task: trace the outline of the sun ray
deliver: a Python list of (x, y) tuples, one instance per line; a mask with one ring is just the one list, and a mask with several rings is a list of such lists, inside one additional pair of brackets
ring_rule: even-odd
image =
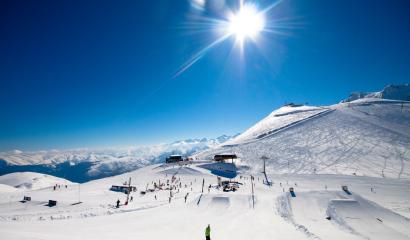
[(199, 60), (211, 49), (220, 43), (226, 40), (229, 36), (230, 35), (226, 34), (211, 43), (204, 48), (199, 51), (188, 61), (174, 74), (172, 78), (176, 78), (177, 77), (189, 68), (195, 63)]
[(268, 13), (280, 5), (285, 0), (279, 0), (260, 10), (257, 7), (256, 2), (252, 1), (238, 0), (238, 10), (226, 9), (226, 13), (223, 18), (216, 18), (201, 16), (195, 16), (195, 21), (186, 23), (185, 25), (179, 26), (183, 29), (190, 30), (189, 34), (203, 34), (207, 32), (213, 32), (220, 36), (218, 38), (206, 46), (195, 53), (193, 55), (188, 61), (184, 63), (172, 77), (175, 78), (179, 76), (195, 64), (211, 50), (219, 44), (231, 37), (235, 37), (233, 48), (234, 47), (238, 48), (240, 59), (244, 58), (246, 41), (251, 41), (257, 44), (259, 36), (264, 33), (268, 33), (276, 35), (286, 35), (286, 30), (292, 27), (286, 20), (280, 19), (275, 19), (275, 23), (266, 19)]

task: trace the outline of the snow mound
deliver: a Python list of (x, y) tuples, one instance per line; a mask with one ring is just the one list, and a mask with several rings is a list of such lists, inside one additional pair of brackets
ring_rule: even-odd
[(407, 239), (410, 233), (409, 228), (410, 223), (409, 219), (366, 199), (356, 194), (348, 195), (341, 191), (308, 191), (306, 192), (300, 192), (297, 197), (292, 198), (285, 194), (278, 198), (278, 211), (282, 217), (289, 221), (300, 229), (304, 229), (306, 233), (314, 232), (316, 236), (322, 239), (387, 239), (391, 238), (396, 239)]
[(7, 193), (16, 192), (20, 190), (16, 188), (5, 184), (0, 184), (0, 193)]
[(389, 238), (398, 239), (408, 239), (410, 232), (408, 229), (410, 223), (408, 219), (389, 210), (377, 205), (357, 196), (355, 200), (338, 199), (334, 200), (330, 200), (327, 211), (328, 215), (331, 219), (335, 219), (336, 223), (352, 230), (352, 232), (361, 236), (370, 237), (373, 239), (385, 239)]
[(21, 189), (29, 190), (33, 190), (51, 187), (57, 184), (60, 185), (68, 185), (73, 183), (67, 180), (49, 175), (31, 172), (20, 172), (18, 173), (13, 173), (0, 176), (0, 184), (4, 184), (13, 187)]

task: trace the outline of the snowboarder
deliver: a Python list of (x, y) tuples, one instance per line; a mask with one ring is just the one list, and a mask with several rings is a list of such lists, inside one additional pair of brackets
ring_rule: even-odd
[(116, 208), (119, 208), (120, 200), (118, 199), (116, 203)]
[(210, 236), (211, 228), (210, 230), (210, 226), (209, 223), (205, 230), (205, 232), (206, 240), (210, 240), (211, 239)]

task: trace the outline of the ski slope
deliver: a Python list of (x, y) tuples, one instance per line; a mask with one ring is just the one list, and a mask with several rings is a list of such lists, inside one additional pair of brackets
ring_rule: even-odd
[[(270, 172), (281, 173), (303, 173), (340, 174), (397, 178), (410, 178), (410, 102), (378, 99), (360, 99), (352, 102), (337, 104), (326, 108), (330, 110), (316, 110), (308, 111), (308, 115), (303, 111), (287, 109), (278, 109), (282, 111), (288, 110), (292, 118), (274, 117), (276, 111), (238, 137), (219, 147), (199, 153), (196, 157), (203, 159), (211, 159), (215, 154), (228, 153), (236, 153), (241, 159), (239, 161), (259, 172), (262, 167), (262, 156), (268, 157), (266, 167)], [(317, 111), (327, 111), (319, 115)], [(265, 134), (264, 138), (257, 137)]]
[(254, 139), (259, 139), (268, 136), (279, 129), (283, 129), (289, 126), (299, 122), (305, 119), (311, 118), (321, 113), (325, 112), (330, 109), (325, 108), (310, 106), (299, 106), (297, 107), (285, 106), (274, 111), (269, 115), (241, 134), (233, 139), (227, 141), (224, 145), (233, 145), (242, 143), (250, 141)]
[[(216, 188), (217, 178), (205, 169), (199, 167), (202, 163), (197, 163), (185, 166), (169, 165), (152, 165), (129, 173), (80, 184), (73, 184), (55, 191), (51, 188), (4, 193), (0, 194), (0, 236), (5, 239), (44, 239), (100, 239), (202, 239), (206, 225), (211, 224), (212, 239), (383, 239), (410, 239), (409, 229), (410, 205), (409, 180), (335, 175), (267, 175), (274, 183), (270, 187), (262, 184), (263, 174), (255, 175), (253, 198), (251, 179), (247, 172), (242, 172), (235, 180), (243, 183), (237, 192), (224, 192)], [(118, 198), (123, 205), (126, 194), (107, 190), (112, 185), (119, 185), (130, 178), (139, 191), (132, 193), (134, 200), (128, 204), (115, 208), (114, 204)], [(170, 190), (158, 190), (141, 195), (140, 191), (153, 188), (153, 182), (171, 182), (174, 175), (174, 189), (169, 203)], [(348, 185), (352, 195), (348, 195), (341, 190), (341, 185)], [(289, 197), (288, 188), (294, 186), (296, 198)], [(46, 206), (49, 199), (56, 200), (58, 206), (52, 207)], [(23, 196), (30, 196), (33, 201), (21, 202)], [(355, 204), (340, 204), (341, 200), (350, 201)], [(203, 179), (206, 183), (202, 194), (202, 183)], [(370, 226), (375, 225), (376, 221), (378, 225), (373, 231)], [(332, 217), (331, 221), (326, 219), (329, 213)], [(184, 198), (188, 192), (186, 203)]]

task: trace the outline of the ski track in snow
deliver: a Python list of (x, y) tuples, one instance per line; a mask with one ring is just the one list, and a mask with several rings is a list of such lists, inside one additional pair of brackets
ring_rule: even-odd
[[(361, 231), (357, 221), (349, 218), (350, 205), (344, 206), (335, 205), (332, 215), (335, 219), (330, 221), (325, 219), (331, 200), (350, 198), (365, 206), (366, 211), (361, 212), (362, 216), (376, 216), (385, 222), (376, 229), (382, 234), (393, 234), (401, 239), (409, 239), (409, 219), (392, 211), (410, 215), (410, 194), (406, 190), (410, 185), (409, 180), (332, 175), (282, 175), (268, 174), (268, 178), (273, 182), (272, 186), (263, 185), (264, 174), (255, 174), (255, 207), (252, 206), (252, 200), (250, 176), (244, 173), (235, 179), (243, 183), (238, 192), (225, 192), (216, 189), (217, 178), (210, 174), (208, 170), (200, 168), (195, 164), (180, 166), (155, 165), (143, 168), (130, 173), (81, 184), (81, 204), (73, 205), (78, 199), (78, 185), (71, 185), (67, 188), (54, 191), (50, 188), (28, 191), (1, 193), (0, 198), (0, 235), (12, 239), (33, 239), (41, 235), (38, 239), (66, 239), (68, 232), (71, 239), (113, 239), (109, 231), (119, 228), (124, 230), (115, 233), (117, 237), (128, 239), (161, 239), (165, 237), (179, 239), (201, 238), (206, 224), (210, 223), (213, 229), (213, 238), (220, 239), (336, 239), (388, 239), (386, 238), (373, 238), (366, 227)], [(137, 192), (133, 193), (134, 201), (118, 209), (113, 207), (117, 198), (124, 202), (125, 194), (106, 190), (113, 184), (121, 184), (130, 177), (139, 190), (145, 190), (147, 183), (151, 189), (154, 182), (171, 182), (173, 176), (177, 185), (181, 182), (182, 188), (178, 191), (174, 190), (172, 198), (169, 204), (169, 190), (151, 192), (141, 195)], [(340, 190), (340, 185), (348, 184), (354, 195), (348, 196)], [(54, 207), (46, 207), (47, 199), (55, 199), (59, 203)], [(292, 197), (286, 192), (291, 185), (295, 189), (296, 197)], [(22, 196), (32, 196), (32, 202), (21, 203)], [(201, 193), (202, 179), (206, 179), (204, 193)], [(77, 232), (69, 229), (86, 229), (94, 234), (82, 231)], [(377, 219), (362, 222), (368, 226)], [(187, 203), (184, 202), (184, 195), (188, 193)], [(369, 191), (370, 186), (374, 188), (374, 192)], [(326, 183), (328, 190), (323, 190)], [(213, 187), (208, 191), (210, 183)]]
[(410, 152), (406, 150), (410, 148), (410, 111), (404, 112), (399, 111), (401, 104), (382, 104), (378, 103), (362, 103), (355, 105), (353, 103), (334, 106), (332, 111), (303, 122), (303, 125), (295, 125), (288, 129), (269, 135), (262, 139), (247, 140), (235, 145), (229, 145), (205, 151), (196, 156), (209, 160), (215, 154), (233, 152), (239, 155), (244, 164), (251, 166), (255, 169), (260, 169), (262, 162), (259, 157), (268, 156), (267, 167), (272, 171), (286, 173), (318, 173), (349, 174), (384, 177), (409, 178), (410, 172), (406, 166), (410, 159)]

